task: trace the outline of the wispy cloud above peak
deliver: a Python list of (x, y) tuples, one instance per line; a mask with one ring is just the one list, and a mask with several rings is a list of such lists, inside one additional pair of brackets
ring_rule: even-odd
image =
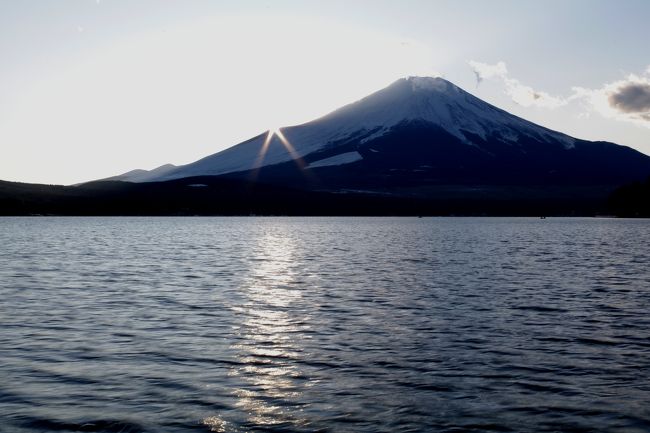
[(501, 61), (493, 65), (487, 64), (471, 60), (468, 62), (476, 77), (477, 87), (484, 79), (499, 78), (503, 79), (507, 77), (508, 73), (507, 68), (505, 63)]
[(505, 87), (505, 92), (516, 103), (522, 106), (527, 107), (533, 106), (554, 109), (566, 105), (571, 99), (554, 96), (542, 91), (538, 91), (531, 87), (522, 83), (518, 80), (510, 77), (505, 62), (500, 61), (495, 64), (489, 64), (471, 60), (468, 63), (476, 76), (477, 86), (485, 79), (496, 79), (502, 81)]
[[(585, 101), (589, 110), (594, 111), (607, 118), (624, 121), (629, 121), (643, 126), (650, 127), (650, 65), (642, 75), (631, 74), (623, 79), (605, 84), (599, 88), (593, 89), (577, 86), (572, 88), (570, 96), (555, 96), (535, 89), (510, 76), (505, 62), (501, 61), (494, 64), (483, 63), (472, 60), (468, 62), (475, 75), (477, 87), (485, 80), (492, 79), (502, 82), (506, 94), (516, 103), (525, 107), (532, 106), (553, 109), (564, 106), (575, 101)], [(581, 118), (587, 117), (589, 113), (584, 113)]]

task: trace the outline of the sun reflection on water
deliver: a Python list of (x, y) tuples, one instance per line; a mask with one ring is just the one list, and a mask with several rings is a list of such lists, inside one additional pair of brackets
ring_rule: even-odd
[(202, 420), (202, 424), (210, 428), (210, 432), (224, 433), (228, 430), (228, 426), (226, 422), (220, 418), (216, 416), (212, 416), (206, 418)]
[(301, 349), (293, 337), (303, 329), (302, 320), (293, 310), (294, 304), (302, 298), (301, 290), (297, 286), (297, 272), (294, 259), (295, 247), (293, 239), (284, 232), (269, 232), (261, 238), (254, 252), (254, 260), (257, 266), (250, 270), (250, 275), (243, 286), (245, 301), (233, 309), (241, 318), (241, 324), (238, 330), (238, 342), (231, 347), (236, 351), (238, 363), (230, 372), (231, 376), (238, 379), (239, 388), (234, 392), (237, 399), (236, 406), (248, 415), (248, 422), (254, 425), (273, 425), (287, 423), (294, 425), (303, 425), (306, 421), (299, 416), (296, 409), (306, 382), (296, 362), (301, 358)]

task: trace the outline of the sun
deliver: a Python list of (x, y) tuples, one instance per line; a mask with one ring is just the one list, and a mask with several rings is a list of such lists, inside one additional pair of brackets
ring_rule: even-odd
[(272, 127), (267, 130), (266, 136), (261, 146), (256, 159), (252, 166), (252, 178), (256, 179), (259, 171), (263, 164), (265, 157), (274, 138), (280, 142), (280, 143), (290, 155), (292, 159), (301, 170), (302, 172), (306, 165), (303, 159), (297, 152), (292, 144), (285, 136), (280, 127)]

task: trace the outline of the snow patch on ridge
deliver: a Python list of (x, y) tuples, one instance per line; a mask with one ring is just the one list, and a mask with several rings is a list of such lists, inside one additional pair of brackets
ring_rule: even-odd
[(380, 137), (386, 134), (389, 130), (388, 128), (382, 128), (377, 131), (360, 140), (361, 145), (362, 144)]
[(310, 163), (306, 168), (315, 168), (329, 166), (342, 165), (352, 163), (363, 159), (362, 155), (356, 151), (344, 153)]

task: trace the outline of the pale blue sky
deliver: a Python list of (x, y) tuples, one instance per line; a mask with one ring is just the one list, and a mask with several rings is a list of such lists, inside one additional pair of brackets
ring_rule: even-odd
[[(607, 105), (608, 95), (629, 83), (650, 86), (650, 2), (645, 0), (607, 1), (584, 0), (526, 1), (238, 1), (224, 2), (201, 0), (0, 0), (0, 180), (69, 184), (107, 176), (137, 168), (151, 168), (166, 163), (183, 164), (215, 152), (267, 129), (306, 121), (382, 87), (403, 75), (439, 74), (485, 100), (522, 117), (580, 138), (613, 141), (650, 153), (650, 110), (621, 112)], [(474, 69), (483, 77), (478, 86)]]

